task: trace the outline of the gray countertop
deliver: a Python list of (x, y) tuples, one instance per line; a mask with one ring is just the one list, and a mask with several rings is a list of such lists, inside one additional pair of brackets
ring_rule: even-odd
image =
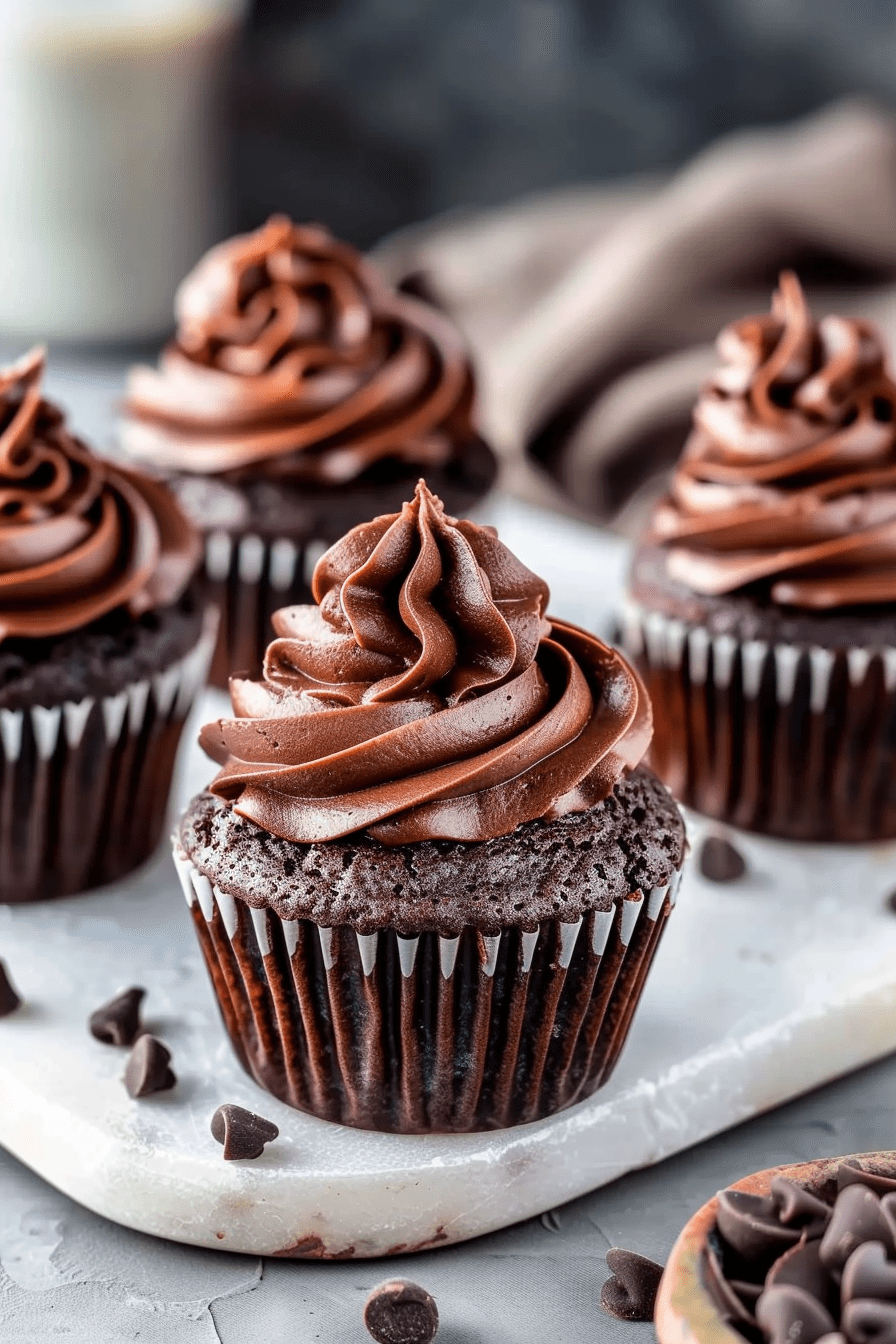
[(596, 1340), (626, 1344), (653, 1339), (652, 1327), (612, 1321), (599, 1307), (599, 1287), (607, 1276), (605, 1253), (610, 1246), (625, 1246), (664, 1262), (686, 1218), (718, 1189), (753, 1170), (770, 1165), (894, 1146), (895, 1056), (665, 1162), (515, 1228), (463, 1245), (394, 1261), (325, 1263), (265, 1260), (179, 1246), (123, 1229), (81, 1209), (0, 1150), (0, 1341), (5, 1344), (44, 1344), (58, 1337), (70, 1344), (207, 1344), (304, 1344), (314, 1340), (350, 1344), (367, 1339), (360, 1316), (367, 1291), (384, 1277), (410, 1276), (434, 1293), (442, 1317), (439, 1344), (586, 1344)]

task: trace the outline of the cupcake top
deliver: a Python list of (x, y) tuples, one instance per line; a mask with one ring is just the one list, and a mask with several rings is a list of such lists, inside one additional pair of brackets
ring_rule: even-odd
[(0, 373), (0, 640), (15, 636), (36, 639), (62, 635), (94, 621), (117, 608), (128, 608), (133, 615), (175, 602), (186, 587), (199, 561), (199, 540), (164, 484), (99, 458), (68, 430), (62, 412), (40, 395), (45, 353), (38, 348)]
[(549, 589), (502, 545), (493, 529), (454, 520), (421, 480), (413, 499), (400, 511), (354, 528), (321, 558), (311, 587), (318, 606), (285, 607), (273, 617), (277, 637), (268, 648), (262, 681), (231, 680), (235, 718), (208, 725), (200, 735), (203, 748), (223, 766), (210, 789), (271, 834), (296, 842), (327, 841), (362, 831), (389, 845), (440, 839), (482, 841), (508, 834), (523, 822), (587, 810), (608, 795), (625, 770), (638, 765), (653, 731), (649, 703), (637, 676), (620, 655), (583, 630), (545, 616)]
[(407, 462), (423, 470), (444, 465), (477, 436), (471, 421), (473, 379), (465, 351), (451, 324), (429, 306), (390, 290), (353, 248), (334, 239), (325, 229), (276, 216), (256, 232), (234, 238), (212, 249), (180, 286), (176, 300), (177, 334), (162, 354), (158, 369), (136, 367), (130, 376), (122, 442), (128, 453), (171, 471), (232, 477), (265, 475), (301, 484), (336, 485), (353, 480), (386, 458)]
[(768, 315), (745, 318), (724, 329), (717, 344), (722, 363), (697, 401), (693, 429), (677, 467), (669, 497), (661, 502), (653, 517), (652, 537), (666, 548), (668, 575), (698, 594), (719, 595), (746, 590), (774, 603), (804, 609), (826, 609), (896, 601), (896, 386), (887, 371), (880, 336), (868, 323), (832, 315), (814, 323), (796, 276), (785, 271)]

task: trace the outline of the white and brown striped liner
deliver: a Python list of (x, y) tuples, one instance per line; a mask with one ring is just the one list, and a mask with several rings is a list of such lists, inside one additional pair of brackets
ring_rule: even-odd
[(746, 828), (802, 840), (872, 841), (896, 835), (896, 647), (839, 648), (737, 639), (628, 603), (620, 614), (622, 645), (643, 674), (654, 709), (655, 730), (650, 761), (679, 801), (709, 815)]
[(72, 894), (117, 879), (143, 862), (157, 846), (163, 832), (176, 754), (184, 723), (197, 693), (204, 687), (217, 624), (214, 612), (209, 612), (196, 647), (170, 667), (111, 696), (70, 701), (50, 708), (0, 709), (0, 902), (20, 902)]
[(284, 921), (269, 909), (254, 908), (214, 886), (175, 845), (175, 861), (225, 1023), (238, 1057), (257, 1082), (287, 1103), (335, 1122), (396, 1132), (473, 1131), (537, 1120), (589, 1095), (608, 1078), (621, 1052), (651, 963), (676, 895), (680, 873), (668, 884), (646, 892), (635, 891), (606, 911), (592, 911), (575, 922), (548, 919), (530, 933), (514, 927), (489, 937), (470, 927), (454, 938), (430, 932), (407, 938), (390, 929), (363, 935), (347, 926), (326, 929), (308, 920)]
[(316, 563), (337, 537), (327, 540), (321, 537), (302, 542), (289, 538), (268, 539), (254, 533), (237, 536), (223, 530), (215, 530), (205, 536), (204, 568), (207, 596), (219, 607), (221, 619), (210, 675), (213, 684), (226, 688), (231, 673), (255, 673), (262, 664), (264, 652), (272, 637), (271, 616), (280, 607), (311, 601), (311, 581)]

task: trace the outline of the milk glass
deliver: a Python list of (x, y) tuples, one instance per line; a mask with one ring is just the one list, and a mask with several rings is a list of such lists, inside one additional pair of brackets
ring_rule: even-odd
[(0, 339), (101, 342), (157, 337), (171, 325), (173, 295), (178, 282), (225, 227), (221, 176), (222, 84), (243, 9), (241, 0), (0, 0)]

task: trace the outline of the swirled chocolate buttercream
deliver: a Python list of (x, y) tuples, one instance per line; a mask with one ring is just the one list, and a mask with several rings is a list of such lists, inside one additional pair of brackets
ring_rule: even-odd
[(886, 370), (881, 338), (868, 323), (830, 315), (814, 323), (795, 275), (784, 272), (770, 314), (737, 321), (722, 332), (718, 348), (723, 362), (698, 400), (692, 432), (675, 473), (671, 493), (654, 514), (653, 534), (668, 548), (668, 574), (696, 592), (713, 595), (750, 588), (783, 605), (819, 609), (896, 601), (896, 386)]
[(502, 545), (493, 529), (450, 518), (422, 481), (402, 511), (356, 527), (322, 557), (312, 579), (316, 606), (295, 606), (276, 613), (262, 681), (231, 680), (235, 718), (205, 727), (201, 744), (223, 767), (210, 788), (271, 834), (297, 842), (320, 842), (364, 830), (388, 845), (442, 838), (477, 842), (510, 833), (522, 822), (586, 810), (607, 796), (623, 773), (642, 759), (651, 735), (651, 709), (636, 675), (619, 654), (579, 628), (547, 617), (548, 588)]
[(391, 291), (353, 248), (334, 239), (325, 229), (276, 216), (254, 233), (232, 239), (212, 249), (180, 287), (176, 303), (178, 330), (156, 369), (140, 366), (131, 372), (122, 441), (127, 452), (167, 470), (199, 474), (263, 473), (294, 483), (333, 485), (353, 480), (384, 459), (407, 462), (423, 470), (443, 465), (476, 436), (471, 423), (473, 380), (465, 351), (451, 324), (429, 306)]
[(98, 458), (67, 429), (61, 412), (41, 396), (44, 353), (37, 349), (0, 373), (0, 639), (14, 636), (38, 638), (60, 635), (89, 624), (119, 606), (135, 614), (174, 602), (181, 595), (198, 563), (198, 539), (165, 486), (149, 478)]

